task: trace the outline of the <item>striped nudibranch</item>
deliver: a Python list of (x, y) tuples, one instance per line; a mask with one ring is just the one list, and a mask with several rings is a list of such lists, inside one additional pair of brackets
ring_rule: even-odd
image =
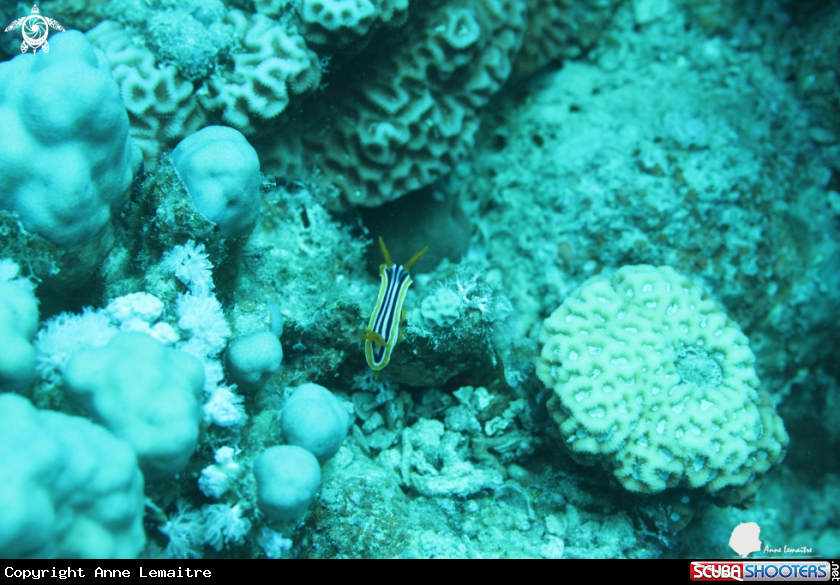
[(388, 364), (394, 347), (402, 339), (401, 324), (406, 320), (403, 305), (407, 291), (412, 282), (408, 272), (413, 263), (427, 251), (428, 247), (424, 248), (404, 265), (395, 265), (391, 260), (382, 238), (380, 236), (379, 243), (386, 262), (380, 266), (381, 288), (367, 329), (361, 329), (361, 336), (365, 341), (365, 354), (368, 366), (376, 372), (375, 379), (380, 371)]

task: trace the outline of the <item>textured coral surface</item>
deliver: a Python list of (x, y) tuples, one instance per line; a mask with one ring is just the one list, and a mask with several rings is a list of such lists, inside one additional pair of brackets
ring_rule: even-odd
[[(267, 558), (731, 558), (730, 535), (741, 523), (756, 523), (765, 547), (807, 549), (784, 557), (840, 557), (840, 395), (837, 324), (840, 314), (840, 122), (836, 74), (838, 2), (808, 0), (43, 0), (38, 8), (72, 33), (50, 29), (50, 50), (20, 55), (21, 29), (0, 34), (0, 293), (0, 436), (0, 556), (10, 557)], [(366, 365), (364, 328), (376, 306), (400, 326), (387, 368), (375, 372)], [(181, 168), (180, 154), (215, 125), (237, 138)], [(395, 263), (408, 269), (412, 287), (380, 290), (379, 266)], [(8, 24), (30, 14), (31, 6), (5, 2), (0, 15)], [(317, 397), (295, 402), (301, 388), (315, 387)]]
[(628, 490), (649, 493), (684, 485), (737, 500), (758, 490), (754, 483), (783, 458), (788, 437), (768, 398), (760, 390), (748, 339), (705, 292), (668, 267), (624, 266), (610, 280), (596, 276), (575, 289), (545, 322), (539, 338), (544, 345), (536, 372), (553, 394), (547, 404), (572, 455), (583, 462), (601, 462)]

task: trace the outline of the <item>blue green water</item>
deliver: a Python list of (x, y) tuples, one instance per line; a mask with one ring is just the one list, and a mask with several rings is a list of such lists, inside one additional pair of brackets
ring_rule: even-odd
[(45, 1), (37, 7), (7, 1), (0, 12), (9, 29), (0, 36), (0, 505), (0, 557), (281, 558), (738, 558), (729, 538), (742, 522), (761, 529), (749, 558), (840, 557), (840, 400), (837, 339), (840, 308), (840, 88), (837, 83), (840, 12), (836, 3), (732, 0), (427, 0)]

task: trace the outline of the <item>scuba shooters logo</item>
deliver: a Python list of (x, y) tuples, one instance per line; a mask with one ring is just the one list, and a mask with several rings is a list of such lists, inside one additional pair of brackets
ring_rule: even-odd
[(830, 581), (840, 581), (840, 565), (835, 561), (826, 561), (806, 560), (798, 561), (776, 560), (754, 560), (752, 561), (692, 561), (690, 567), (690, 580), (695, 581), (773, 581), (777, 582)]
[(47, 39), (50, 27), (60, 32), (65, 30), (58, 22), (50, 18), (40, 15), (37, 5), (33, 4), (30, 15), (15, 20), (7, 26), (4, 32), (8, 32), (22, 27), (23, 41), (21, 45), (21, 52), (25, 53), (29, 48), (33, 48), (33, 55), (37, 53), (38, 49), (42, 48), (44, 53), (49, 53), (49, 46)]

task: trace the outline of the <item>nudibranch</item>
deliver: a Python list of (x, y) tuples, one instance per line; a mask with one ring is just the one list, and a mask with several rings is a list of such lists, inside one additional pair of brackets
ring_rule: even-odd
[(361, 329), (361, 336), (365, 341), (365, 353), (367, 364), (376, 372), (375, 378), (389, 362), (394, 347), (402, 338), (401, 326), (406, 317), (403, 305), (407, 291), (412, 282), (408, 270), (428, 249), (427, 246), (403, 265), (394, 265), (382, 238), (378, 241), (386, 262), (380, 266), (381, 288), (367, 329)]

